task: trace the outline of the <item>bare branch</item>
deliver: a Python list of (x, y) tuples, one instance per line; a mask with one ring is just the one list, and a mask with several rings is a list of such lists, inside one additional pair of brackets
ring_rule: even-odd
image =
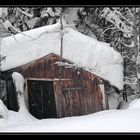
[(134, 83), (124, 81), (124, 85), (137, 85), (137, 83), (132, 82)]
[(101, 37), (102, 37), (104, 33), (108, 30), (112, 29), (112, 30), (117, 28), (115, 27), (111, 27), (113, 28), (108, 28), (104, 30), (100, 36)]
[(123, 56), (123, 58), (126, 58), (133, 62), (135, 62), (135, 61), (131, 59), (127, 56)]
[(128, 8), (127, 8), (129, 12), (133, 19), (133, 15), (130, 9)]
[(126, 77), (125, 75), (124, 79), (129, 80), (131, 81), (133, 77), (134, 78), (137, 76), (135, 75), (131, 75), (131, 77)]
[(122, 18), (128, 23), (130, 24), (128, 25), (134, 26), (131, 22), (126, 19), (122, 14), (115, 9), (115, 13), (117, 13), (120, 17), (121, 15), (121, 19)]
[(114, 47), (118, 46), (120, 44), (123, 39), (122, 37), (118, 42), (117, 44), (116, 42), (116, 45)]

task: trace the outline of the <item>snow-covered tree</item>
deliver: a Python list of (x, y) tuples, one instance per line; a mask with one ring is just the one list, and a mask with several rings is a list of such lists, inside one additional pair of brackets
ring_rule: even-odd
[(140, 63), (139, 50), (139, 36), (140, 30), (138, 29), (139, 19), (139, 10), (140, 8), (116, 7), (96, 7), (92, 8), (84, 8), (78, 11), (78, 13), (80, 20), (79, 20), (77, 25), (77, 29), (81, 26), (82, 31), (78, 30), (81, 32), (85, 34), (87, 34), (83, 25), (85, 24), (86, 28), (88, 27), (88, 31), (89, 29), (95, 35), (98, 40), (103, 41), (110, 43), (110, 46), (114, 48), (117, 51), (121, 53), (124, 59), (124, 92), (123, 90), (124, 99), (127, 100), (126, 95), (134, 94), (139, 95), (140, 88), (139, 88), (140, 70), (139, 61)]

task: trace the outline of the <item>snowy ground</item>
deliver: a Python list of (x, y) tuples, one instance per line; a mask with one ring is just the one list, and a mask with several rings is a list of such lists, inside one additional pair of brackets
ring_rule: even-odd
[(8, 111), (8, 118), (2, 119), (0, 119), (0, 132), (140, 132), (140, 99), (135, 99), (135, 100), (131, 102), (128, 109), (124, 110), (111, 110), (103, 111), (96, 113), (88, 115), (86, 115), (78, 117), (70, 117), (59, 119), (48, 119), (38, 120), (31, 116), (28, 112), (25, 107), (22, 107), (19, 111), (19, 112)]

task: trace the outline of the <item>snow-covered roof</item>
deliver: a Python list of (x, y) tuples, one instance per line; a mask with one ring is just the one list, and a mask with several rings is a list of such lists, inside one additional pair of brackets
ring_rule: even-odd
[[(63, 39), (63, 58), (71, 61), (77, 65), (78, 67), (82, 67), (86, 70), (106, 80), (107, 80), (113, 85), (121, 89), (123, 88), (123, 76), (122, 59), (121, 55), (112, 48), (110, 47), (108, 43), (100, 42), (95, 39), (82, 34), (75, 30), (67, 26), (66, 23), (62, 23), (66, 26), (65, 27), (63, 31), (64, 34)], [(45, 26), (28, 31), (21, 33), (17, 34), (13, 36), (3, 38), (0, 43), (1, 56), (6, 56), (5, 60), (1, 62), (1, 70), (4, 71), (23, 65), (35, 60), (39, 59), (51, 53), (53, 53), (57, 55), (60, 55), (61, 42), (60, 27), (60, 22), (57, 22), (56, 24)]]

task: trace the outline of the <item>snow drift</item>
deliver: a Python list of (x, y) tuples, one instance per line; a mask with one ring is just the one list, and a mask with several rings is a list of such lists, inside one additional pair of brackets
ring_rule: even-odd
[(58, 119), (46, 119), (38, 120), (32, 119), (28, 113), (19, 111), (20, 112), (15, 112), (9, 111), (8, 119), (0, 119), (0, 132), (140, 132), (140, 99), (137, 99), (132, 102), (132, 105), (130, 102), (131, 109), (119, 110), (114, 110), (100, 111), (100, 112), (88, 115), (81, 116), (75, 117), (70, 117)]
[(8, 112), (7, 108), (0, 99), (0, 117), (4, 118), (8, 118)]
[(82, 67), (86, 70), (92, 73), (97, 75), (102, 78), (109, 81), (111, 84), (121, 89), (123, 88), (123, 76), (122, 59), (121, 55), (112, 48), (110, 47), (108, 43), (100, 42), (93, 38), (87, 37), (89, 36), (84, 35), (73, 29), (68, 27), (64, 21), (63, 20), (64, 27), (65, 25), (63, 32), (60, 32), (60, 22), (57, 23), (53, 25), (50, 25), (42, 27), (21, 33), (17, 34), (13, 36), (3, 38), (1, 41), (0, 50), (1, 50), (0, 55), (2, 56), (6, 56), (6, 58), (1, 64), (1, 70), (4, 71), (23, 65), (43, 57), (51, 53), (53, 53), (57, 55), (60, 55), (60, 47), (61, 35), (64, 34), (63, 39), (63, 58), (71, 61), (77, 65), (78, 67)]

